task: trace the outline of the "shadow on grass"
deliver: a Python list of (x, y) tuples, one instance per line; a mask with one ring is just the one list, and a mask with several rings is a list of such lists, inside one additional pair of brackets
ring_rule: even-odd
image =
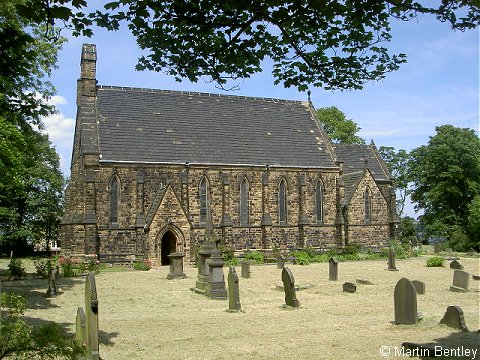
[(458, 360), (475, 359), (480, 359), (480, 333), (473, 331), (467, 332), (454, 332), (445, 337), (434, 339), (434, 342), (426, 343), (422, 343), (406, 342), (402, 344), (406, 355), (415, 356), (422, 360), (435, 359), (454, 359)]

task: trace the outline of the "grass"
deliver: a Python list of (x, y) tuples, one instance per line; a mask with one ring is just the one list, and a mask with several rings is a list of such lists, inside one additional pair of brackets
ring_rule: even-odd
[[(460, 346), (478, 349), (480, 324), (479, 313), (479, 282), (470, 280), (471, 291), (467, 293), (455, 293), (448, 290), (452, 282), (453, 272), (450, 268), (426, 268), (426, 256), (396, 261), (398, 272), (387, 271), (386, 260), (344, 262), (339, 264), (339, 281), (328, 281), (328, 263), (316, 263), (308, 266), (288, 265), (294, 275), (297, 285), (312, 285), (296, 293), (302, 308), (289, 311), (283, 308), (285, 294), (275, 287), (281, 284), (281, 271), (274, 265), (251, 265), (251, 279), (240, 278), (240, 299), (244, 313), (227, 313), (228, 301), (211, 300), (189, 290), (195, 285), (197, 268), (185, 268), (186, 280), (167, 280), (168, 266), (148, 271), (103, 272), (96, 276), (99, 304), (100, 352), (102, 359), (158, 359), (162, 358), (201, 359), (380, 359), (379, 350), (381, 346), (398, 347), (403, 342), (431, 343), (453, 348)], [(77, 307), (84, 306), (84, 277), (60, 279), (61, 294), (54, 298), (45, 298), (47, 283), (30, 275), (27, 279), (16, 281), (2, 281), (2, 290), (14, 290), (27, 297), (26, 321), (38, 324), (47, 321), (54, 321), (61, 324), (67, 332), (74, 333)], [(418, 311), (423, 313), (423, 321), (416, 326), (393, 325), (393, 292), (396, 282), (403, 277), (426, 282), (426, 295), (418, 295)], [(467, 326), (472, 332), (462, 333), (438, 323), (449, 305), (458, 305), (463, 309)], [(370, 280), (375, 285), (358, 285), (356, 294), (342, 293), (342, 283), (358, 279)], [(479, 274), (479, 260), (472, 257), (459, 260), (471, 274)], [(8, 261), (0, 260), (0, 269), (6, 269)], [(34, 272), (34, 267), (25, 262), (26, 271)]]

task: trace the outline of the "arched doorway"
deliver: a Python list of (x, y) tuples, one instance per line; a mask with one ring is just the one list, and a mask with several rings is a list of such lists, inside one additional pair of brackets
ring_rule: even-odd
[(168, 230), (163, 236), (161, 240), (161, 265), (169, 265), (169, 260), (168, 255), (176, 251), (177, 240), (175, 235), (172, 231)]

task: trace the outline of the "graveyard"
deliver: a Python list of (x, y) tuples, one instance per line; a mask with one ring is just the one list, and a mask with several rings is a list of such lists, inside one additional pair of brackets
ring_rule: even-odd
[[(395, 261), (396, 271), (390, 271), (386, 260), (356, 261), (338, 262), (336, 277), (329, 276), (329, 263), (316, 263), (305, 266), (284, 263), (295, 279), (297, 307), (286, 306), (281, 275), (286, 273), (275, 264), (250, 266), (249, 278), (242, 277), (241, 265), (236, 266), (240, 311), (229, 311), (229, 300), (211, 299), (192, 290), (196, 285), (198, 270), (192, 266), (183, 268), (185, 276), (169, 279), (169, 268), (165, 266), (146, 271), (104, 271), (95, 276), (98, 305), (99, 349), (101, 359), (365, 359), (396, 358), (395, 351), (405, 342), (451, 349), (461, 347), (478, 350), (480, 322), (479, 312), (480, 282), (470, 277), (480, 273), (478, 257), (460, 258), (459, 262), (470, 275), (468, 291), (460, 292), (450, 290), (456, 269), (450, 268), (448, 259), (443, 267), (426, 267), (425, 262), (429, 255)], [(40, 324), (47, 321), (57, 322), (70, 334), (75, 334), (77, 309), (85, 306), (85, 276), (58, 279), (58, 296), (46, 297), (47, 284), (45, 279), (28, 276), (22, 280), (2, 281), (2, 291), (14, 291), (26, 297), (28, 307), (24, 320), (30, 324)], [(394, 289), (401, 278), (418, 281), (424, 284), (421, 291), (416, 287), (417, 310), (421, 313), (421, 321), (412, 325), (395, 325)], [(468, 331), (457, 330), (440, 323), (451, 305), (461, 308)], [(354, 292), (343, 292), (342, 285), (348, 281), (357, 287)], [(225, 265), (223, 269), (226, 285), (229, 269)], [(0, 269), (5, 269), (8, 261), (1, 259)], [(381, 356), (380, 351), (386, 351), (386, 346), (391, 356)]]

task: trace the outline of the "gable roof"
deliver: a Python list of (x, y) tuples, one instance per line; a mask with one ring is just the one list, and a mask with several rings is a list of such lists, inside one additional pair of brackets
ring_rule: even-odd
[(214, 165), (239, 165), (335, 168), (334, 156), (327, 138), (316, 122), (313, 110), (308, 102), (199, 93), (116, 87), (98, 86), (96, 104), (100, 158), (102, 162), (197, 164)]

